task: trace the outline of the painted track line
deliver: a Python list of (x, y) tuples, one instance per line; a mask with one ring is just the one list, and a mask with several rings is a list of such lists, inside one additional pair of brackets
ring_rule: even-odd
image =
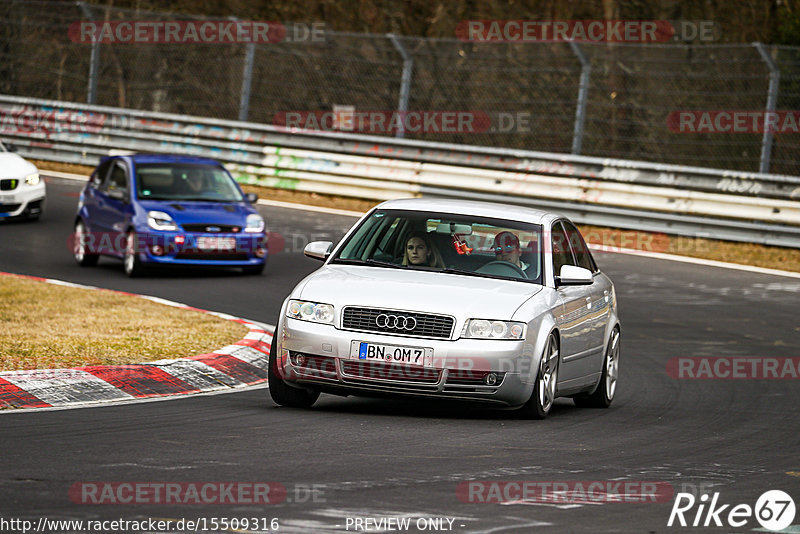
[(639, 256), (662, 260), (730, 269), (762, 274), (787, 277), (800, 279), (800, 273), (796, 272), (765, 268), (706, 259), (652, 252), (633, 249), (610, 247), (603, 245), (598, 245), (589, 243), (588, 246), (591, 250), (602, 252), (607, 252)]

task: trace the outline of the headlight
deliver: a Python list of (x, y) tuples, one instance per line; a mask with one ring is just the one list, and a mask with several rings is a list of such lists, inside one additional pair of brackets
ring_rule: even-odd
[(171, 231), (178, 230), (178, 226), (174, 221), (169, 214), (161, 211), (148, 211), (148, 226), (153, 229), (158, 230)]
[(290, 300), (288, 304), (286, 315), (288, 317), (308, 321), (329, 324), (333, 324), (334, 314), (334, 307), (331, 305), (297, 300)]
[(25, 178), (25, 183), (28, 185), (37, 185), (40, 181), (40, 177), (38, 172), (27, 175)]
[(508, 321), (477, 319), (471, 319), (467, 321), (461, 336), (467, 338), (492, 339), (505, 339), (518, 340), (524, 338), (525, 328), (525, 323)]
[(264, 218), (257, 214), (249, 214), (246, 219), (245, 232), (258, 233), (264, 231), (265, 227), (265, 223)]

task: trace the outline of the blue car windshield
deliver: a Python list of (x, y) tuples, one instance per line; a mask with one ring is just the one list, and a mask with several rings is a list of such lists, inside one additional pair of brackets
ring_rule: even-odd
[(195, 201), (222, 202), (243, 202), (243, 195), (229, 174), (221, 167), (205, 164), (161, 163), (136, 164), (136, 173), (137, 195), (140, 200)]
[(462, 275), (516, 280), (542, 284), (542, 227), (536, 224), (482, 217), (431, 212), (395, 210), (377, 210), (364, 220), (343, 245), (332, 263), (366, 265), (378, 268), (393, 268), (437, 271)]

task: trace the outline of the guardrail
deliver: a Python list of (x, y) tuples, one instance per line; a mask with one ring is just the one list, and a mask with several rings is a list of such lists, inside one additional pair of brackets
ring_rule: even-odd
[(298, 131), (268, 125), (220, 120), (0, 95), (0, 136), (16, 144), (22, 156), (37, 159), (95, 166), (101, 157), (119, 151), (174, 153), (211, 157), (222, 161), (241, 183), (380, 200), (411, 196), (433, 196), (498, 201), (561, 211), (580, 223), (800, 248), (800, 177), (742, 172), (463, 145), (445, 144), (334, 132)]

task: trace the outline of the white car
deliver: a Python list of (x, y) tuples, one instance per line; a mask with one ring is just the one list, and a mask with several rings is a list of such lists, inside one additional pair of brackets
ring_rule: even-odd
[(46, 194), (46, 187), (44, 181), (40, 178), (38, 170), (34, 165), (13, 152), (13, 147), (7, 146), (0, 143), (0, 219), (18, 217), (33, 219), (39, 219), (44, 209)]
[(322, 392), (343, 395), (382, 395), (473, 401), (502, 408), (520, 408), (526, 417), (545, 418), (557, 397), (571, 397), (578, 406), (609, 407), (616, 393), (620, 348), (620, 330), (614, 285), (599, 269), (575, 225), (560, 215), (517, 206), (438, 199), (407, 199), (384, 202), (369, 212), (347, 234), (335, 248), (331, 242), (311, 242), (304, 254), (325, 262), (321, 268), (301, 281), (284, 301), (271, 347), (268, 390), (277, 405), (309, 408)]

